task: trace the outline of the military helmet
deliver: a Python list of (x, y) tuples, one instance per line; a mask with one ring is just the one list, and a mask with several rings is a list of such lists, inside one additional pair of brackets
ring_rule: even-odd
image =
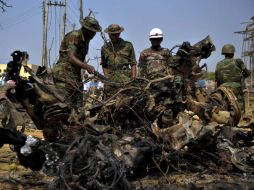
[(234, 54), (235, 52), (235, 47), (231, 44), (227, 44), (223, 46), (222, 49), (221, 53), (222, 55), (225, 54)]
[(100, 32), (101, 30), (101, 26), (100, 26), (98, 21), (93, 17), (88, 16), (86, 17), (85, 18), (80, 20), (81, 25), (85, 28), (94, 32)]
[(153, 28), (150, 32), (149, 37), (150, 39), (155, 38), (163, 38), (163, 33), (161, 29), (157, 28)]
[(120, 26), (117, 24), (112, 24), (108, 26), (109, 27), (104, 30), (105, 33), (114, 34), (120, 33), (125, 30), (124, 29), (124, 28)]

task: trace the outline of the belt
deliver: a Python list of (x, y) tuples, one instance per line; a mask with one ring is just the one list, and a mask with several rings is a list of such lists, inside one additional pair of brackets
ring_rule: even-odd
[(110, 71), (111, 70), (121, 70), (125, 71), (130, 70), (129, 66), (127, 65), (116, 65), (112, 66), (112, 65), (108, 67)]

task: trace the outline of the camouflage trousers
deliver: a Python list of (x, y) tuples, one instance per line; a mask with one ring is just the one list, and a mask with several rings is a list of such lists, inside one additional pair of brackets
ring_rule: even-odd
[[(131, 81), (131, 73), (130, 69), (126, 69), (128, 70), (121, 70), (111, 71), (108, 78), (110, 79), (110, 81), (117, 83), (125, 83)], [(106, 84), (105, 82), (104, 86), (103, 95), (103, 99), (108, 98), (113, 95), (117, 93), (120, 88), (119, 86), (115, 86), (111, 84)]]
[(83, 93), (82, 95), (83, 88), (82, 84), (78, 87), (74, 87), (73, 85), (66, 82), (58, 81), (55, 82), (55, 87), (57, 88), (59, 93), (64, 97), (65, 101), (70, 107), (75, 109), (77, 110), (78, 108), (83, 106)]
[(240, 108), (242, 113), (244, 113), (247, 107), (246, 101), (247, 101), (244, 96), (244, 91), (248, 89), (247, 88), (243, 88), (239, 87), (240, 88), (229, 87), (233, 92), (235, 95), (237, 99), (238, 104), (239, 102)]

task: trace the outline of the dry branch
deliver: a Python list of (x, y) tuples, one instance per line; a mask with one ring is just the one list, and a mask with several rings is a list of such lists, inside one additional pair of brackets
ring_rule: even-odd
[(5, 12), (7, 7), (12, 7), (12, 6), (7, 4), (5, 1), (1, 0), (0, 1), (0, 7), (2, 10), (2, 12)]

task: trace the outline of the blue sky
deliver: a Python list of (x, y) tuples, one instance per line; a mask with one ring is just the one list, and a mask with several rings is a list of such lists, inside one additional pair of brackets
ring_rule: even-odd
[[(220, 51), (223, 44), (228, 43), (233, 43), (236, 47), (236, 57), (241, 57), (242, 40), (242, 36), (238, 34), (234, 34), (235, 31), (239, 31), (245, 29), (245, 24), (240, 23), (248, 21), (254, 14), (254, 0), (127, 0), (84, 0), (84, 15), (88, 15), (89, 9), (93, 10), (96, 17), (104, 29), (110, 24), (117, 23), (126, 29), (122, 34), (122, 38), (133, 43), (137, 59), (141, 51), (150, 46), (148, 35), (150, 30), (155, 27), (161, 28), (164, 33), (164, 40), (161, 46), (169, 48), (188, 40), (192, 45), (209, 35), (210, 35), (216, 47), (216, 51), (208, 59), (201, 61), (207, 63), (209, 71), (214, 71), (216, 63), (222, 58)], [(10, 54), (14, 50), (19, 49), (23, 51), (28, 51), (30, 55), (30, 63), (41, 64), (42, 40), (42, 0), (5, 0), (14, 7), (7, 9), (5, 13), (0, 13), (0, 63), (6, 63), (11, 59)], [(49, 18), (50, 26), (48, 47), (51, 47), (51, 63), (57, 59), (59, 44), (60, 46), (60, 39), (58, 35), (59, 29), (60, 12), (59, 9), (51, 8)], [(79, 21), (78, 0), (67, 0), (67, 11), (68, 20), (67, 25), (67, 32), (73, 28), (71, 24), (76, 23), (76, 29), (80, 28)], [(98, 61), (93, 59), (100, 56), (100, 49), (103, 44), (101, 37), (98, 33), (91, 42), (88, 56), (90, 63), (101, 71)]]

